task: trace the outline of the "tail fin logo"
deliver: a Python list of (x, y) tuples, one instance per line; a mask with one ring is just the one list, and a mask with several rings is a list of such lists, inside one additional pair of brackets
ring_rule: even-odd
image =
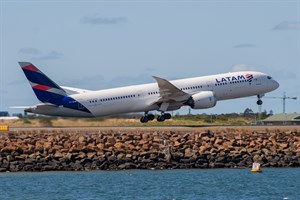
[(31, 64), (28, 65), (21, 68), (23, 69), (35, 72), (40, 72), (36, 67)]
[(68, 96), (66, 92), (62, 88), (43, 73), (36, 67), (31, 63), (27, 62), (19, 62), (19, 63), (35, 94), (40, 101), (46, 103), (50, 103), (56, 105), (61, 106), (72, 109), (77, 110), (84, 112), (90, 113), (90, 111), (79, 102), (72, 98)]
[(19, 62), (20, 65), (33, 90), (37, 97), (41, 102), (45, 102), (50, 103), (57, 105), (62, 105), (63, 103), (63, 98), (67, 95), (65, 91), (58, 85), (49, 78), (37, 68), (32, 64), (27, 62)]
[(30, 82), (32, 88), (37, 90), (50, 92), (58, 94), (63, 96), (67, 96), (65, 91), (63, 90), (62, 90), (55, 88), (40, 84), (38, 84)]
[(40, 90), (46, 91), (52, 88), (44, 85), (40, 85), (36, 84), (37, 85), (32, 86), (32, 88)]

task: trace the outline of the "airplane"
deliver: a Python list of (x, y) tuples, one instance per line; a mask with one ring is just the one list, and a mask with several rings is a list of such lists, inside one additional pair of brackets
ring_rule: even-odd
[(139, 112), (143, 112), (145, 114), (140, 118), (140, 122), (145, 123), (155, 118), (151, 111), (160, 111), (156, 121), (162, 122), (171, 118), (171, 114), (166, 112), (179, 109), (183, 106), (189, 106), (193, 109), (204, 109), (216, 106), (217, 101), (253, 96), (257, 96), (257, 104), (260, 105), (263, 103), (261, 99), (265, 93), (271, 92), (279, 87), (279, 83), (270, 76), (261, 72), (251, 71), (232, 72), (228, 73), (169, 81), (159, 77), (153, 76), (156, 82), (147, 84), (137, 85), (100, 90), (96, 91), (63, 86), (60, 86), (49, 78), (30, 62), (19, 62), (20, 65), (36, 96), (41, 103), (34, 106), (28, 107), (24, 110), (27, 112), (52, 116), (73, 117), (98, 117), (116, 114)]

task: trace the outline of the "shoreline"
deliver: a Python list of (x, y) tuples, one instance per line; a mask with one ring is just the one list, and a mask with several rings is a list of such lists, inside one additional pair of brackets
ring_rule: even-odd
[[(2, 172), (1, 171), (0, 176), (4, 174), (17, 174), (28, 173), (30, 174), (35, 173), (37, 174), (42, 173), (40, 174), (47, 173), (78, 173), (101, 172), (122, 172), (129, 173), (132, 171), (138, 172), (141, 171), (141, 172), (146, 171), (162, 171), (160, 172), (166, 171), (170, 171), (179, 170), (177, 171), (184, 170), (199, 170), (203, 171), (208, 170), (206, 171), (223, 170), (247, 170), (247, 172), (252, 173), (251, 168), (245, 167), (241, 168), (193, 168), (169, 169), (120, 169), (104, 170), (98, 169), (100, 170), (94, 169), (96, 170), (82, 170), (78, 171), (72, 170), (56, 170), (50, 171), (52, 170), (46, 171), (10, 171)], [(260, 173), (264, 173), (265, 171), (280, 170), (289, 170), (300, 169), (300, 167), (264, 167)]]
[(271, 127), (267, 126), (253, 127), (229, 127), (224, 127), (117, 127), (65, 128), (56, 128), (18, 129), (0, 134), (0, 172), (39, 171), (79, 171), (102, 170), (145, 169), (190, 169), (199, 168), (203, 169), (218, 168), (250, 168), (253, 162), (261, 162), (262, 167), (300, 167), (300, 126)]

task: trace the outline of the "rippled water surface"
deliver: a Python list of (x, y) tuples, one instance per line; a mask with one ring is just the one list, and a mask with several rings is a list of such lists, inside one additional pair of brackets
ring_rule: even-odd
[(66, 172), (20, 173), (0, 173), (0, 199), (6, 200), (27, 199), (33, 200), (38, 199), (56, 200), (87, 199), (162, 199), (168, 200), (193, 199), (257, 199), (261, 200), (280, 199), (291, 199), (300, 200), (300, 168), (286, 168), (284, 169), (263, 169), (263, 173), (258, 174), (250, 172), (250, 169), (215, 169), (205, 170), (201, 169), (185, 170), (167, 170), (157, 171), (139, 170), (117, 171)]

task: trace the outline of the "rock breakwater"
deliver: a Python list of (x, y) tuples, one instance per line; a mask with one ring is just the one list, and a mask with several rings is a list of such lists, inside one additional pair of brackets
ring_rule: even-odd
[(187, 131), (170, 128), (170, 130), (159, 130), (141, 129), (121, 130), (63, 130), (35, 130), (13, 131), (0, 134), (0, 172), (66, 170), (94, 170), (98, 169), (105, 170), (140, 169), (167, 169), (190, 168), (224, 168), (251, 167), (252, 162), (258, 162), (264, 167), (300, 167), (300, 132), (299, 128), (292, 131), (275, 129), (271, 130), (265, 128), (260, 130), (255, 130), (239, 128), (229, 128), (206, 130), (194, 129)]

